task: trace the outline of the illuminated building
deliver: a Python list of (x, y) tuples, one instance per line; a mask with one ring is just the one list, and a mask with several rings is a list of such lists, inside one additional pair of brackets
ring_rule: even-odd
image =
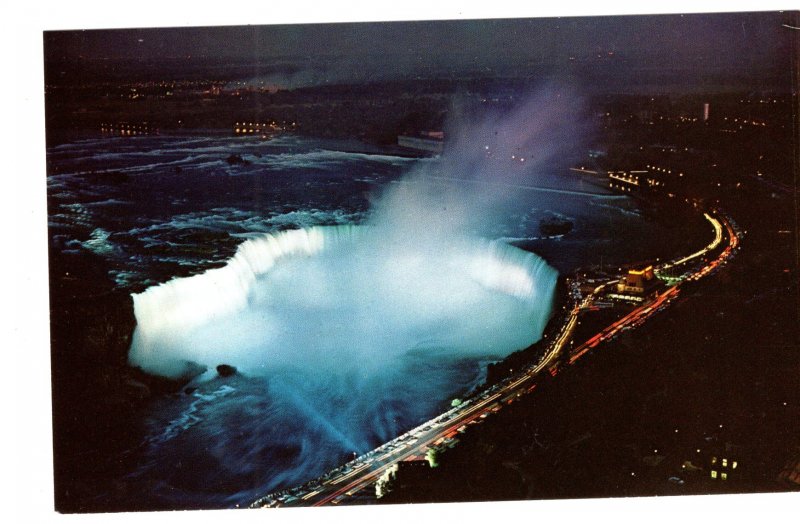
[(725, 482), (743, 478), (741, 471), (742, 465), (741, 461), (742, 451), (741, 447), (730, 442), (725, 442), (724, 445), (714, 444), (710, 448), (696, 449), (699, 467), (694, 466), (691, 461), (685, 461), (682, 467), (685, 472), (700, 472), (705, 477), (714, 481)]
[(608, 171), (608, 184), (609, 188), (620, 191), (624, 193), (630, 193), (634, 191), (637, 191), (640, 186), (640, 176), (648, 172), (646, 171)]
[(709, 462), (710, 478), (723, 481), (728, 480), (736, 471), (739, 464), (737, 460), (733, 458), (724, 456), (712, 455)]
[(296, 128), (296, 122), (286, 123), (288, 122), (279, 123), (273, 120), (264, 122), (246, 120), (236, 122), (233, 128), (234, 134), (238, 136), (260, 136), (263, 138), (268, 138), (275, 134), (292, 129)]
[(131, 136), (157, 134), (158, 130), (151, 127), (149, 123), (145, 121), (144, 122), (132, 123), (123, 121), (121, 122), (117, 122), (101, 123), (101, 131), (104, 135), (121, 136)]
[(648, 165), (648, 170), (609, 171), (607, 174), (608, 178), (608, 187), (613, 190), (618, 191), (624, 194), (631, 194), (646, 191), (652, 191), (664, 189), (664, 179), (668, 175), (672, 175), (672, 170)]
[(641, 270), (629, 270), (628, 274), (621, 278), (617, 285), (617, 293), (621, 295), (632, 295), (636, 297), (645, 297), (653, 295), (658, 292), (661, 286), (661, 281), (655, 278), (654, 271), (652, 266), (648, 266)]

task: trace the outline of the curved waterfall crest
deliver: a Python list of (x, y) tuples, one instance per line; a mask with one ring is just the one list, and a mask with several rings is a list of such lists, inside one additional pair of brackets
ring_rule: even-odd
[[(509, 353), (538, 339), (549, 315), (556, 274), (540, 257), (502, 242), (464, 236), (436, 245), (392, 242), (391, 233), (372, 225), (317, 226), (268, 234), (244, 241), (226, 265), (190, 277), (175, 279), (133, 295), (137, 326), (129, 358), (132, 364), (154, 374), (177, 378), (185, 373), (187, 361), (209, 367), (225, 362), (252, 373), (267, 373), (287, 363), (289, 351), (301, 362), (323, 359), (332, 354), (344, 358), (343, 349), (331, 347), (331, 340), (352, 348), (353, 356), (367, 354), (371, 343), (384, 361), (399, 357), (431, 338), (455, 353), (481, 354), (481, 343), (468, 337), (483, 337), (496, 328), (505, 331), (498, 344), (483, 339), (485, 354)], [(437, 324), (443, 333), (434, 333)]]

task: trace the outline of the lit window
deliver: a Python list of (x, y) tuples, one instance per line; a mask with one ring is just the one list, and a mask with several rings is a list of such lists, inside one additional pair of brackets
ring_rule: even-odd
[(723, 472), (722, 474), (721, 472), (721, 478), (722, 480), (726, 480), (727, 478), (727, 474)]
[(711, 478), (717, 478), (717, 471), (715, 470), (711, 470)]
[(737, 465), (737, 461), (733, 461), (732, 464), (732, 469), (736, 469)]
[(722, 460), (722, 465), (723, 467), (727, 467), (727, 460), (728, 459), (724, 458)]
[(717, 463), (717, 459), (716, 457), (712, 457), (711, 462), (711, 464), (715, 464)]

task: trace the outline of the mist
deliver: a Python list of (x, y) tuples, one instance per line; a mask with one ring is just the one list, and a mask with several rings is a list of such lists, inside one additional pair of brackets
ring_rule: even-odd
[[(245, 241), (224, 267), (157, 285), (133, 296), (137, 324), (129, 356), (130, 363), (151, 374), (183, 379), (200, 365), (212, 371), (219, 363), (235, 366), (247, 380), (238, 394), (227, 395), (205, 427), (227, 464), (240, 463), (229, 474), (252, 477), (253, 490), (265, 490), (310, 479), (346, 456), (367, 451), (427, 418), (478, 383), (486, 364), (538, 341), (551, 314), (557, 272), (537, 255), (484, 236), (514, 198), (513, 183), (532, 183), (553, 158), (574, 144), (573, 135), (577, 104), (555, 90), (547, 90), (510, 113), (464, 117), (449, 124), (447, 150), (438, 162), (427, 162), (383, 190), (363, 224), (280, 231)], [(248, 413), (236, 419), (237, 439), (225, 437), (228, 411)]]

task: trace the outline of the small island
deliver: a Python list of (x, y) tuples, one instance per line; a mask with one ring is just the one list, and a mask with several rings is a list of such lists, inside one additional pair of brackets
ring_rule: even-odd
[(558, 236), (568, 234), (573, 228), (573, 224), (571, 221), (554, 216), (549, 216), (539, 221), (539, 231), (544, 236)]

